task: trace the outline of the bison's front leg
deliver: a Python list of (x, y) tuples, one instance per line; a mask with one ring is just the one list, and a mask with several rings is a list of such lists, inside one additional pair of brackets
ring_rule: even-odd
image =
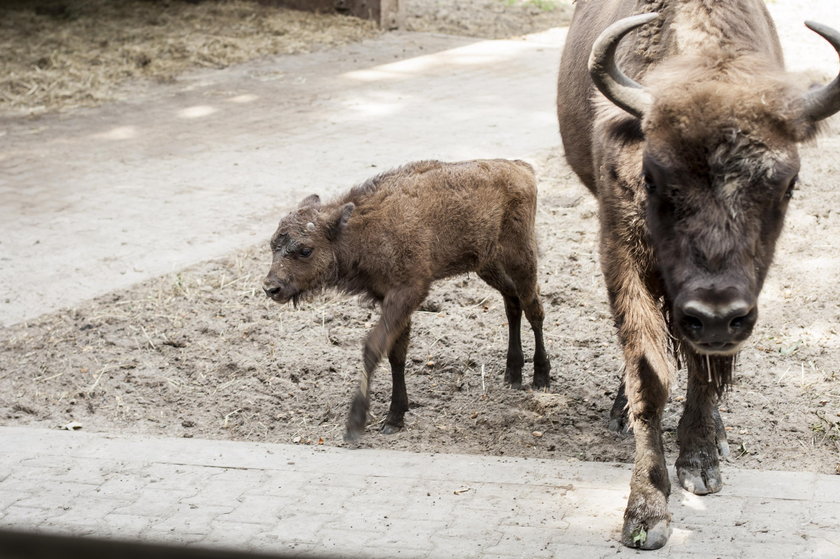
[(668, 395), (671, 370), (667, 349), (667, 333), (665, 321), (655, 297), (649, 290), (630, 254), (619, 243), (608, 240), (602, 244), (603, 267), (625, 360), (625, 385), (630, 423), (633, 429), (636, 447), (634, 468), (631, 480), (631, 491), (624, 517), (622, 542), (625, 546), (656, 550), (664, 545), (670, 535), (670, 514), (668, 510), (670, 487), (661, 434), (661, 419)]
[(725, 457), (729, 451), (724, 428), (717, 408), (718, 390), (715, 380), (719, 378), (714, 368), (729, 368), (728, 357), (711, 357), (707, 360), (698, 355), (685, 356), (688, 367), (688, 384), (685, 408), (677, 430), (680, 453), (676, 463), (676, 469), (680, 483), (687, 490), (699, 495), (703, 495), (720, 491), (722, 487), (718, 455)]
[(391, 290), (383, 299), (381, 317), (368, 336), (363, 351), (364, 369), (360, 377), (359, 386), (353, 398), (346, 425), (345, 440), (352, 441), (357, 440), (365, 428), (370, 404), (370, 385), (373, 373), (381, 358), (391, 350), (399, 336), (406, 330), (412, 314), (425, 298), (428, 292), (428, 285), (423, 286), (409, 286)]

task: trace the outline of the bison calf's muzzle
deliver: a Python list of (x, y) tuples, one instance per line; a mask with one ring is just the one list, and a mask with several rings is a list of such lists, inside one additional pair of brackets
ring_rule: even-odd
[(504, 383), (517, 388), (522, 384), (523, 356), (519, 331), (523, 312), (534, 332), (534, 388), (549, 386), (550, 362), (543, 343), (543, 312), (537, 282), (537, 249), (534, 230), (537, 191), (533, 168), (523, 161), (481, 160), (455, 163), (432, 161), (415, 162), (369, 179), (330, 203), (323, 204), (317, 195), (310, 196), (293, 212), (282, 219), (271, 241), (273, 265), (263, 284), (267, 296), (280, 303), (297, 300), (318, 289), (335, 288), (346, 293), (363, 295), (381, 304), (381, 318), (367, 336), (363, 352), (363, 368), (347, 421), (346, 440), (356, 440), (364, 430), (368, 415), (372, 374), (383, 356), (387, 356), (391, 369), (393, 386), (390, 410), (380, 431), (387, 434), (401, 430), (409, 406), (404, 375), (412, 314), (424, 301), (434, 281), (472, 271), (504, 297), (509, 333)]

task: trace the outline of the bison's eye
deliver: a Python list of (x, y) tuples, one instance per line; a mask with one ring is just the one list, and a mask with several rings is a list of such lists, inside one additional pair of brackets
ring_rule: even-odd
[(299, 256), (303, 258), (307, 258), (312, 255), (313, 250), (312, 248), (306, 247), (302, 247), (298, 252)]
[(784, 199), (787, 200), (791, 199), (797, 183), (798, 181), (798, 175), (793, 177), (790, 182), (784, 194)]
[(645, 171), (643, 175), (643, 179), (646, 191), (651, 194), (656, 192), (656, 185), (654, 180), (650, 172)]

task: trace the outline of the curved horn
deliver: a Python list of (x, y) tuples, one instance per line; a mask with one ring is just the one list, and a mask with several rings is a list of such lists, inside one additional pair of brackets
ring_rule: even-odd
[[(840, 110), (840, 74), (830, 84), (808, 93), (805, 97), (805, 116), (815, 122), (827, 118)], [(837, 30), (822, 24), (806, 20), (805, 25), (828, 41), (840, 55), (840, 34)]]
[(641, 118), (652, 103), (652, 99), (650, 95), (642, 86), (625, 75), (618, 67), (615, 61), (615, 55), (618, 45), (623, 37), (632, 30), (657, 18), (660, 14), (653, 12), (634, 16), (622, 19), (609, 26), (599, 36), (593, 45), (589, 60), (589, 71), (595, 85), (611, 102), (636, 117)]

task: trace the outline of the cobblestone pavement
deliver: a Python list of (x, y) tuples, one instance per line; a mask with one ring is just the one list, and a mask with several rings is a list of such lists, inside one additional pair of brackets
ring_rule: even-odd
[(0, 527), (214, 547), (233, 547), (262, 552), (380, 558), (474, 558), (607, 557), (649, 554), (659, 557), (840, 558), (840, 477), (808, 473), (724, 470), (726, 485), (718, 495), (699, 497), (683, 492), (674, 479), (671, 501), (675, 533), (662, 551), (643, 553), (621, 547), (617, 539), (629, 485), (630, 465), (478, 456), (429, 454), (190, 439), (156, 439), (38, 429), (2, 427), (0, 437)]

